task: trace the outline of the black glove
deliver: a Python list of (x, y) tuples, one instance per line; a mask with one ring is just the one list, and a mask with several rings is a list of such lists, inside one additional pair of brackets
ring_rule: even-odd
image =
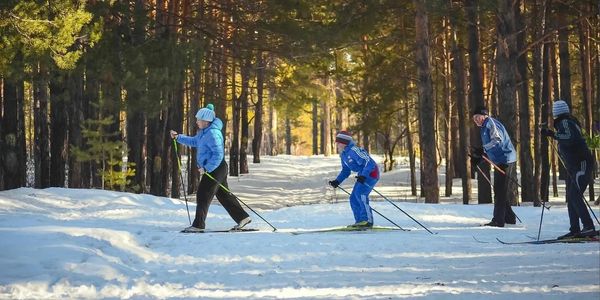
[(333, 188), (337, 188), (339, 185), (340, 184), (338, 180), (332, 180), (334, 181), (329, 181), (329, 183)]
[(546, 136), (553, 137), (555, 133), (553, 130), (546, 128), (542, 128), (540, 131), (540, 132), (542, 136)]
[(483, 148), (479, 147), (473, 147), (472, 150), (472, 156), (482, 158), (480, 157), (484, 155), (484, 153)]
[(366, 180), (365, 176), (359, 175), (360, 176), (356, 176), (356, 181), (363, 184), (365, 183), (365, 178)]
[(472, 155), (470, 156), (471, 166), (477, 166), (480, 162), (482, 158), (482, 156), (478, 156)]

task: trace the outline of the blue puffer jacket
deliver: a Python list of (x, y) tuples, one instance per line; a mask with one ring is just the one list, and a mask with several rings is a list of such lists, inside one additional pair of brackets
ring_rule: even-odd
[(212, 172), (220, 165), (224, 158), (224, 141), (221, 129), (223, 128), (223, 123), (219, 118), (215, 118), (207, 128), (198, 131), (196, 135), (192, 137), (181, 134), (177, 135), (177, 141), (180, 143), (188, 146), (197, 148), (197, 163), (198, 167), (203, 169), (208, 172)]
[(489, 117), (485, 119), (480, 131), (483, 147), (490, 160), (496, 164), (506, 164), (516, 162), (516, 151), (505, 128), (498, 120)]
[(336, 180), (340, 183), (344, 181), (351, 173), (351, 171), (356, 172), (368, 179), (375, 180), (379, 179), (379, 173), (377, 164), (364, 149), (360, 148), (351, 141), (340, 154), (342, 169)]

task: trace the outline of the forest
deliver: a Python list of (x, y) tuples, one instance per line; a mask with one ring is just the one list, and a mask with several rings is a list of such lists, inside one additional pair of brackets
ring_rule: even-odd
[[(195, 135), (195, 111), (211, 102), (224, 124), (225, 147), (230, 176), (252, 173), (252, 164), (269, 155), (335, 155), (334, 138), (338, 130), (351, 130), (360, 146), (384, 157), (383, 170), (392, 170), (399, 157), (409, 157), (412, 195), (421, 195), (426, 203), (439, 203), (440, 197), (452, 195), (452, 178), (461, 178), (464, 202), (491, 203), (491, 189), (483, 174), (491, 175), (489, 167), (474, 168), (467, 157), (473, 147), (481, 146), (479, 130), (471, 120), (471, 109), (483, 105), (504, 124), (518, 152), (518, 178), (513, 185), (515, 203), (530, 202), (538, 206), (557, 190), (557, 180), (564, 177), (554, 142), (540, 135), (540, 128), (552, 125), (552, 101), (564, 99), (580, 122), (598, 162), (600, 146), (600, 4), (593, 0), (207, 0), (3, 0), (0, 6), (0, 190), (28, 187), (100, 188), (180, 198), (182, 183), (187, 193), (195, 193), (199, 176), (193, 152), (183, 148), (176, 154), (169, 130)], [(181, 168), (189, 170), (184, 183), (178, 171), (178, 154), (190, 157)], [(471, 178), (477, 178), (477, 195), (472, 195)], [(447, 182), (439, 183), (440, 166)], [(593, 188), (589, 188), (589, 200), (596, 199)]]

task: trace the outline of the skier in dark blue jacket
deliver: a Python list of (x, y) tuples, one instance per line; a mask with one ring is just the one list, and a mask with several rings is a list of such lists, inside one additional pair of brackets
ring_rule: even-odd
[(493, 219), (484, 226), (503, 227), (507, 224), (516, 224), (516, 216), (511, 207), (509, 199), (509, 180), (515, 171), (516, 153), (515, 149), (505, 128), (499, 121), (489, 116), (487, 109), (480, 107), (473, 111), (473, 121), (480, 128), (480, 132), (482, 143), (482, 148), (477, 148), (472, 155), (471, 164), (474, 166), (478, 165), (484, 154), (500, 169), (494, 168), (494, 180), (493, 184), (494, 196), (494, 206)]
[(340, 154), (342, 169), (336, 179), (328, 183), (336, 189), (352, 172), (357, 172), (356, 180), (350, 198), (350, 204), (354, 215), (355, 223), (348, 227), (373, 227), (373, 221), (372, 211), (369, 202), (369, 195), (375, 185), (379, 179), (379, 170), (376, 163), (365, 150), (355, 145), (350, 133), (346, 131), (340, 131), (336, 136), (336, 146)]
[[(553, 103), (553, 112), (555, 132), (547, 128), (541, 130), (542, 135), (551, 137), (558, 141), (558, 150), (567, 172), (566, 185), (566, 196), (570, 225), (569, 233), (559, 237), (559, 239), (578, 237), (585, 237), (598, 235), (583, 198), (583, 194), (589, 183), (593, 180), (592, 173), (594, 166), (594, 159), (592, 154), (586, 143), (581, 131), (581, 127), (577, 119), (572, 116), (567, 103), (561, 100), (558, 100)], [(583, 226), (583, 230), (580, 229), (580, 219)]]
[(195, 136), (187, 136), (171, 130), (170, 135), (178, 142), (187, 146), (197, 148), (196, 162), (201, 174), (207, 171), (218, 182), (207, 176), (202, 176), (198, 188), (196, 195), (197, 200), (196, 213), (193, 225), (183, 230), (186, 232), (202, 231), (205, 227), (205, 221), (211, 201), (215, 195), (219, 201), (236, 223), (232, 230), (237, 230), (241, 229), (246, 225), (251, 222), (249, 215), (244, 211), (239, 202), (232, 194), (219, 186), (219, 183), (228, 188), (227, 180), (228, 166), (224, 159), (224, 141), (222, 133), (223, 122), (218, 118), (215, 117), (214, 106), (208, 103), (207, 107), (201, 109), (196, 113), (197, 125), (199, 129)]

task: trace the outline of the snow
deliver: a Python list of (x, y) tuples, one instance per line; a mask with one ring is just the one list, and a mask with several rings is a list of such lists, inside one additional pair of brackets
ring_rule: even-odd
[[(231, 190), (279, 230), (271, 233), (268, 225), (252, 214), (253, 221), (249, 226), (263, 231), (243, 233), (182, 234), (177, 231), (189, 225), (185, 203), (179, 199), (96, 190), (51, 188), (41, 190), (25, 188), (0, 192), (0, 298), (31, 299), (103, 298), (126, 299), (152, 298), (201, 299), (237, 298), (346, 299), (382, 298), (475, 299), (600, 299), (600, 244), (503, 245), (495, 241), (496, 237), (509, 241), (521, 241), (537, 235), (541, 208), (525, 205), (513, 208), (524, 223), (502, 228), (491, 228), (478, 226), (491, 218), (492, 205), (462, 205), (459, 181), (455, 181), (455, 195), (442, 198), (442, 204), (432, 205), (410, 196), (406, 164), (401, 162), (397, 170), (385, 174), (376, 188), (405, 211), (437, 234), (431, 235), (396, 208), (379, 197), (372, 202), (372, 206), (410, 232), (324, 233), (292, 235), (292, 231), (331, 227), (353, 223), (346, 195), (338, 189), (335, 193), (325, 184), (339, 172), (339, 158), (318, 156), (310, 157), (278, 156), (262, 158), (262, 164), (250, 164), (251, 174), (229, 180)], [(553, 198), (551, 209), (545, 212), (541, 238), (553, 238), (568, 231), (568, 217), (563, 198)], [(224, 229), (235, 225), (215, 199), (206, 222), (209, 229)], [(383, 226), (393, 226), (376, 215), (376, 224)], [(354, 180), (350, 177), (342, 186), (349, 191)], [(193, 218), (195, 204), (189, 203)]]

